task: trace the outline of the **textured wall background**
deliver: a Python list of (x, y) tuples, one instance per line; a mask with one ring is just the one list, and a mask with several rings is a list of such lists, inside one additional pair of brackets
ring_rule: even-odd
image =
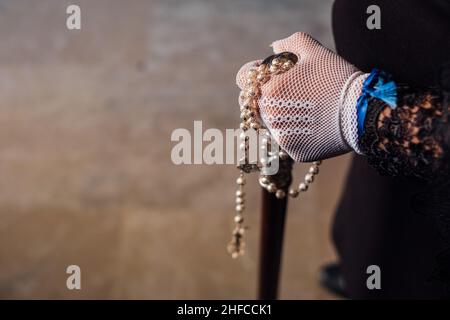
[[(308, 32), (328, 46), (332, 46), (330, 23), (331, 0), (226, 1), (110, 0), (71, 1), (61, 0), (2, 0), (0, 7), (0, 298), (174, 298), (187, 299), (255, 298), (259, 199), (255, 176), (251, 182), (248, 214), (250, 226), (247, 255), (238, 261), (230, 260), (225, 250), (232, 225), (236, 169), (231, 166), (174, 166), (170, 160), (170, 134), (174, 128), (192, 128), (194, 120), (202, 120), (205, 128), (235, 128), (238, 120), (237, 91), (234, 85), (235, 73), (243, 62), (270, 55), (270, 42), (300, 30)], [(291, 203), (287, 224), (281, 288), (281, 299), (332, 298), (317, 286), (317, 267), (334, 257), (329, 237), (330, 219), (338, 197), (347, 162), (346, 156), (325, 162), (317, 183), (303, 199)], [(82, 31), (70, 31), (65, 28), (66, 8), (70, 4), (80, 4), (82, 9)], [(66, 266), (76, 264), (82, 268), (82, 291), (66, 290)], [(297, 177), (303, 171), (297, 167)]]

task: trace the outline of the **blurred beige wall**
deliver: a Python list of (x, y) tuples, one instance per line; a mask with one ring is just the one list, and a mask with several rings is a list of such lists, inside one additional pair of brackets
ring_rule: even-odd
[[(237, 90), (234, 85), (234, 75), (243, 62), (270, 55), (270, 42), (300, 30), (308, 32), (328, 46), (332, 46), (330, 13), (332, 0), (277, 1), (109, 0), (70, 1), (60, 0), (0, 0), (0, 298), (99, 298), (190, 299), (255, 298), (259, 227), (259, 193), (255, 176), (249, 184), (248, 218), (250, 226), (247, 255), (238, 260), (231, 260), (225, 250), (232, 225), (236, 169), (231, 166), (175, 166), (170, 161), (171, 133), (175, 128), (192, 128), (194, 120), (203, 120), (203, 128), (234, 128), (238, 125)], [(317, 286), (317, 268), (334, 257), (329, 235), (330, 222), (347, 166), (347, 156), (326, 161), (316, 184), (306, 196), (290, 204), (287, 225), (281, 285), (281, 299), (333, 298)], [(65, 28), (66, 8), (68, 4), (80, 4), (82, 12), (82, 30), (70, 31)], [(82, 271), (82, 291), (69, 291), (66, 287), (66, 266), (79, 265)], [(305, 166), (296, 166), (296, 177), (300, 176)]]

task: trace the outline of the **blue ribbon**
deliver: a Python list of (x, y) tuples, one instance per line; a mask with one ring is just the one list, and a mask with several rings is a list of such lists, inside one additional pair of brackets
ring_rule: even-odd
[(358, 137), (361, 138), (364, 133), (364, 124), (367, 111), (369, 98), (372, 97), (379, 99), (383, 101), (387, 104), (393, 109), (397, 108), (396, 107), (397, 95), (397, 87), (395, 82), (391, 80), (391, 76), (382, 71), (374, 68), (368, 77), (363, 84), (362, 93), (357, 102), (357, 111), (358, 133)]

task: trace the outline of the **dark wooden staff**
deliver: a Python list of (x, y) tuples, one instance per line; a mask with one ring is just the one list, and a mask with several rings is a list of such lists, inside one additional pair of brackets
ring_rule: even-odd
[[(288, 196), (282, 199), (278, 199), (273, 193), (269, 193), (263, 187), (262, 192), (262, 216), (260, 246), (259, 273), (259, 278), (258, 299), (267, 300), (277, 299), (278, 295), (279, 282), (282, 253), (285, 220), (287, 211), (287, 200)], [(278, 173), (270, 179), (274, 182), (287, 193), (292, 180), (292, 167), (293, 161), (290, 159), (286, 160), (280, 160), (280, 165)]]

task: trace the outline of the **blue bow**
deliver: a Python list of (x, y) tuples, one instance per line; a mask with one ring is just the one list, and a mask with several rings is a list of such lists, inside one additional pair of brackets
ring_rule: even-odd
[(367, 110), (368, 106), (368, 101), (370, 97), (374, 97), (383, 101), (387, 104), (393, 109), (397, 108), (396, 107), (397, 93), (397, 87), (395, 82), (391, 78), (391, 77), (384, 72), (377, 69), (373, 69), (371, 73), (364, 83), (362, 89), (362, 93), (357, 102), (358, 135), (360, 139), (364, 133), (364, 124)]

